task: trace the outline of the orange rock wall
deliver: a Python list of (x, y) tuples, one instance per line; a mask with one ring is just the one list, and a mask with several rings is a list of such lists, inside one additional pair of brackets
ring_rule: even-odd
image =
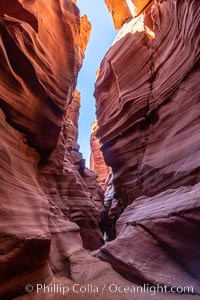
[(109, 172), (109, 168), (105, 163), (102, 152), (101, 151), (101, 146), (97, 137), (96, 138), (96, 134), (98, 127), (96, 120), (92, 125), (92, 132), (90, 138), (90, 169), (95, 172), (95, 173), (97, 176), (97, 181), (100, 185), (104, 191), (105, 191), (107, 187), (106, 180), (107, 177)]
[(79, 92), (75, 90), (78, 73), (81, 66), (85, 48), (88, 41), (91, 27), (86, 17), (80, 19), (79, 10), (71, 0), (51, 1), (41, 0), (36, 1), (16, 0), (6, 1), (2, 0), (0, 4), (0, 132), (1, 139), (0, 152), (0, 200), (1, 204), (0, 211), (0, 299), (12, 299), (18, 295), (25, 293), (24, 287), (28, 283), (47, 283), (55, 276), (72, 277), (69, 257), (75, 250), (83, 251), (83, 247), (92, 250), (99, 248), (103, 242), (102, 234), (99, 228), (103, 208), (102, 203), (103, 193), (96, 181), (96, 175), (92, 172), (85, 168), (83, 159), (77, 143), (80, 96)]
[[(199, 135), (200, 105), (199, 80), (200, 66), (199, 62), (200, 52), (199, 44), (200, 40), (200, 5), (199, 1), (185, 1), (167, 0), (163, 1), (152, 1), (151, 6), (136, 18), (131, 18), (124, 23), (115, 41), (106, 54), (102, 62), (96, 83), (95, 95), (96, 103), (96, 113), (99, 127), (97, 134), (101, 144), (104, 157), (106, 164), (112, 168), (114, 192), (110, 193), (114, 198), (115, 210), (112, 209), (112, 200), (108, 199), (111, 203), (108, 217), (115, 218), (117, 238), (100, 249), (99, 257), (110, 262), (115, 269), (132, 281), (165, 284), (170, 287), (172, 283), (177, 286), (190, 283), (199, 294), (199, 288), (197, 283), (200, 279), (199, 259), (200, 243), (199, 237), (200, 207), (199, 203), (200, 195), (199, 191), (200, 171), (200, 146)], [(155, 34), (150, 39), (149, 29)], [(118, 10), (111, 13), (117, 14)], [(105, 1), (110, 3), (115, 1)]]

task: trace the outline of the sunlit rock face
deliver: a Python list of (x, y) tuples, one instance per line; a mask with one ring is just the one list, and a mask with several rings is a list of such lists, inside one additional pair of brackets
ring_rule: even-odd
[(124, 23), (129, 21), (131, 17), (136, 17), (139, 15), (151, 5), (155, 1), (153, 0), (105, 0), (105, 2), (113, 18), (115, 29), (120, 29), (121, 27)]
[(88, 20), (86, 15), (85, 15), (81, 17), (80, 22), (80, 45), (81, 49), (83, 52), (84, 53), (86, 49), (90, 36), (88, 33), (91, 31), (91, 25), (89, 21)]
[[(18, 129), (26, 133), (29, 144), (39, 150), (50, 150), (55, 147), (62, 124), (63, 113), (66, 105), (66, 97), (74, 88), (76, 81), (76, 76), (81, 64), (80, 35), (80, 19), (77, 17), (79, 13), (77, 7), (70, 1), (49, 1), (48, 6), (45, 0), (37, 1), (21, 1), (13, 0), (8, 3), (7, 1), (1, 1), (0, 12), (4, 22), (1, 22), (1, 56), (2, 66), (0, 71), (1, 81), (0, 93), (1, 101), (1, 105), (6, 113), (8, 121)], [(51, 137), (46, 133), (51, 131)], [(37, 14), (41, 15), (40, 19)], [(71, 29), (71, 24), (74, 24)]]
[(118, 29), (119, 29), (126, 20), (130, 17), (131, 17), (131, 13), (125, 0), (105, 0), (105, 2), (109, 10), (112, 15), (114, 23), (115, 28)]
[(101, 189), (95, 181), (96, 175), (84, 167), (84, 161), (80, 153), (77, 142), (80, 95), (75, 89), (78, 72), (81, 66), (85, 48), (89, 37), (90, 25), (85, 16), (81, 22), (78, 8), (71, 0), (59, 1), (50, 0), (26, 1), (20, 0), (0, 1), (0, 131), (1, 135), (0, 156), (1, 171), (0, 176), (0, 271), (0, 299), (12, 299), (19, 294), (25, 294), (24, 288), (26, 284), (47, 283), (55, 276), (63, 276), (73, 278), (72, 271), (76, 260), (71, 261), (73, 252), (84, 252), (84, 248), (94, 250), (100, 247), (103, 241), (99, 226), (103, 209), (102, 202), (103, 194)]
[[(97, 134), (100, 139), (106, 164), (112, 168), (113, 174), (113, 184), (118, 205), (116, 212), (116, 219), (120, 216), (116, 223), (117, 239), (106, 245), (100, 250), (99, 257), (112, 263), (114, 268), (132, 281), (159, 283), (169, 286), (174, 285), (192, 284), (199, 294), (200, 264), (199, 256), (200, 246), (199, 240), (200, 206), (199, 202), (200, 158), (200, 132), (199, 121), (200, 109), (199, 72), (200, 38), (199, 34), (200, 8), (199, 1), (179, 1), (171, 0), (169, 1), (152, 1), (152, 6), (147, 8), (143, 13), (144, 24), (148, 26), (156, 37), (152, 39), (148, 36), (146, 30), (128, 30), (128, 24), (134, 20), (127, 21), (122, 27), (119, 37), (106, 54), (102, 62), (97, 80), (95, 93), (97, 118), (99, 127)], [(135, 27), (139, 19), (135, 18)]]
[(105, 192), (107, 186), (106, 179), (108, 175), (109, 171), (109, 168), (105, 163), (101, 149), (101, 144), (100, 146), (99, 140), (96, 136), (96, 134), (98, 127), (96, 120), (92, 125), (92, 132), (90, 138), (90, 169), (94, 171), (97, 176), (97, 181)]

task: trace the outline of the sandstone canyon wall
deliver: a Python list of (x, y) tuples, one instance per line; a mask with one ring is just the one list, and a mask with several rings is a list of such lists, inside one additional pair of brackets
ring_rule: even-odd
[(106, 191), (107, 183), (106, 185), (106, 180), (110, 170), (109, 169), (109, 168), (105, 163), (103, 155), (101, 150), (101, 146), (99, 142), (99, 140), (96, 135), (98, 127), (97, 121), (94, 121), (92, 125), (92, 132), (90, 138), (90, 169), (95, 172), (95, 173), (97, 176), (97, 181), (105, 192)]
[(125, 1), (105, 0), (112, 14), (116, 28), (122, 27), (119, 32), (115, 42), (107, 52), (102, 62), (96, 84), (95, 96), (96, 100), (96, 111), (99, 128), (97, 132), (101, 145), (106, 164), (112, 168), (113, 178), (112, 182), (114, 187), (115, 215), (117, 238), (100, 249), (98, 257), (111, 263), (113, 267), (124, 276), (134, 282), (148, 282), (152, 284), (181, 285), (193, 285), (196, 293), (200, 292), (199, 286), (200, 274), (200, 183), (200, 92), (199, 88), (200, 80), (200, 4), (199, 0), (138, 1)]
[[(91, 27), (86, 16), (81, 18), (75, 0), (8, 0), (0, 0), (0, 7), (0, 162), (1, 166), (0, 179), (0, 300), (19, 300), (102, 299), (169, 300), (169, 295), (160, 293), (154, 296), (143, 293), (110, 293), (107, 287), (111, 284), (135, 287), (144, 283), (167, 285), (194, 286), (194, 294), (200, 294), (199, 225), (199, 123), (199, 16), (200, 10), (198, 0), (183, 1), (105, 0), (112, 13), (116, 28), (122, 27), (115, 42), (107, 53), (102, 63), (96, 86), (96, 100), (99, 142), (95, 134), (92, 138), (92, 146), (96, 167), (100, 156), (103, 161), (99, 147), (101, 143), (105, 162), (112, 172), (108, 177), (105, 198), (106, 211), (102, 205), (103, 192), (96, 180), (96, 174), (85, 167), (77, 142), (80, 94), (76, 89), (77, 76), (81, 66)], [(36, 292), (37, 283), (50, 285), (57, 284), (71, 287), (68, 294)], [(93, 283), (99, 287), (99, 293), (73, 293), (72, 288), (75, 283), (86, 284)], [(199, 299), (199, 296), (170, 294), (170, 299)], [(114, 238), (113, 231), (116, 222), (116, 239), (104, 245), (101, 228), (106, 232), (109, 240)], [(31, 294), (24, 288), (30, 283), (34, 290)], [(133, 12), (140, 15), (133, 19)]]
[(48, 0), (31, 1), (21, 0), (12, 0), (8, 2), (3, 0), (0, 4), (0, 121), (1, 140), (0, 155), (1, 162), (0, 185), (0, 196), (1, 200), (0, 213), (0, 299), (11, 299), (19, 294), (25, 293), (24, 287), (27, 282), (48, 282), (55, 276), (64, 276), (72, 278), (69, 258), (75, 250), (84, 248), (92, 250), (99, 248), (102, 244), (103, 240), (99, 225), (103, 208), (102, 202), (103, 192), (96, 182), (96, 175), (85, 167), (77, 142), (79, 109), (80, 105), (80, 94), (75, 90), (78, 72), (82, 64), (84, 53), (89, 37), (91, 26), (86, 16), (80, 18), (79, 10), (71, 0), (60, 1)]
[[(107, 4), (112, 13), (116, 28), (122, 27), (115, 42), (106, 54), (102, 62), (97, 80), (95, 93), (97, 112), (97, 117), (99, 128), (97, 134), (100, 139), (105, 160), (108, 166), (112, 167), (113, 175), (113, 183), (118, 206), (116, 213), (117, 225), (116, 223), (117, 238), (101, 248), (98, 256), (105, 261), (109, 261), (116, 270), (133, 282), (149, 282), (153, 284), (180, 285), (193, 285), (196, 293), (199, 293), (200, 267), (199, 253), (200, 249), (200, 152), (200, 93), (199, 89), (200, 79), (199, 73), (200, 63), (199, 31), (200, 25), (200, 6), (199, 1), (174, 0), (164, 1), (120, 1), (112, 1), (106, 0)], [(137, 16), (138, 10), (143, 12)], [(120, 9), (125, 13), (120, 15)]]

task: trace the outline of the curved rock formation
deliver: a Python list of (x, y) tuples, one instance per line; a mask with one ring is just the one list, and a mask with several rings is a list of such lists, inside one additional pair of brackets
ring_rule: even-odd
[(97, 181), (105, 192), (106, 189), (107, 187), (106, 179), (108, 175), (109, 171), (109, 168), (105, 163), (102, 152), (101, 151), (101, 146), (97, 137), (96, 138), (96, 133), (98, 128), (97, 121), (94, 121), (92, 125), (92, 132), (90, 138), (90, 168), (93, 172), (94, 171), (97, 176)]
[[(45, 1), (22, 1), (12, 0), (8, 6), (6, 1), (1, 1), (1, 16), (3, 19), (1, 23), (1, 58), (2, 64), (0, 76), (2, 84), (0, 90), (1, 106), (5, 113), (10, 124), (27, 135), (28, 142), (31, 146), (36, 148), (40, 151), (48, 151), (53, 149), (56, 145), (59, 134), (62, 124), (62, 120), (65, 107), (70, 101), (70, 95), (76, 83), (76, 77), (81, 64), (83, 54), (81, 52), (80, 45), (80, 22), (76, 6), (70, 1), (49, 1), (48, 7)], [(51, 130), (51, 137), (47, 134)], [(66, 103), (66, 95), (69, 95)]]
[[(91, 27), (86, 16), (81, 18), (75, 0), (1, 0), (0, 5), (0, 133), (1, 137), (0, 154), (0, 300), (18, 299), (53, 300), (65, 298), (72, 299), (130, 299), (143, 300), (156, 299), (169, 300), (169, 294), (160, 292), (155, 296), (155, 287), (192, 287), (195, 294), (200, 294), (199, 227), (200, 220), (199, 187), (199, 86), (199, 19), (200, 9), (198, 0), (183, 1), (106, 0), (107, 4), (111, 9), (117, 28), (124, 24), (113, 45), (107, 53), (102, 63), (96, 84), (97, 114), (99, 129), (100, 144), (96, 136), (92, 136), (92, 148), (96, 166), (102, 158), (99, 146), (101, 143), (106, 164), (113, 169), (106, 180), (105, 211), (102, 203), (104, 195), (94, 172), (86, 168), (77, 143), (80, 94), (76, 89), (77, 76), (82, 62)], [(170, 293), (170, 299), (199, 299), (191, 294), (191, 290), (189, 295)], [(73, 291), (75, 285), (86, 286), (86, 292)], [(154, 289), (147, 292), (140, 287), (144, 284)], [(62, 295), (62, 287), (68, 287), (70, 291)], [(97, 287), (97, 292), (91, 292), (91, 284)], [(104, 245), (103, 235), (108, 240), (114, 240)], [(38, 284), (44, 287), (37, 292), (36, 288)], [(110, 286), (118, 288), (114, 293)]]
[(91, 27), (85, 16), (80, 20), (79, 10), (71, 0), (60, 1), (48, 0), (31, 1), (23, 0), (13, 0), (0, 2), (0, 124), (1, 141), (0, 150), (1, 167), (0, 180), (1, 215), (0, 224), (0, 299), (11, 299), (15, 296), (25, 293), (24, 287), (29, 282), (34, 285), (39, 282), (47, 283), (55, 276), (72, 277), (72, 268), (69, 257), (76, 251), (84, 251), (83, 247), (92, 250), (99, 248), (103, 243), (103, 238), (99, 226), (101, 220), (103, 192), (96, 182), (96, 175), (85, 167), (77, 142), (79, 108), (80, 104), (80, 94), (75, 90), (78, 72), (81, 66)]
[[(200, 146), (199, 135), (200, 99), (199, 84), (200, 58), (199, 35), (200, 8), (199, 1), (179, 1), (171, 0), (169, 1), (151, 1), (151, 7), (147, 7), (138, 17), (132, 13), (133, 18), (126, 21), (122, 27), (115, 42), (106, 54), (102, 62), (97, 80), (95, 93), (97, 112), (97, 117), (99, 128), (97, 134), (100, 139), (106, 164), (112, 168), (115, 197), (118, 202), (118, 207), (115, 211), (115, 218), (119, 218), (116, 225), (117, 237), (113, 242), (107, 244), (100, 250), (99, 257), (110, 262), (114, 268), (133, 282), (144, 282), (165, 284), (170, 287), (173, 283), (177, 285), (193, 285), (196, 293), (200, 293), (198, 282), (200, 278), (199, 242), (200, 224), (199, 184), (200, 178)], [(131, 1), (136, 4), (135, 11), (141, 10), (136, 3), (149, 1)], [(111, 5), (120, 1), (105, 1)], [(129, 1), (121, 1), (125, 6)]]

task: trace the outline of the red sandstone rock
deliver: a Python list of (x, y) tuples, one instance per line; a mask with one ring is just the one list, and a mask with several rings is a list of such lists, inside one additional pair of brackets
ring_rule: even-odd
[[(159, 10), (162, 14), (162, 20), (158, 18), (158, 7), (156, 3), (152, 8), (152, 16), (157, 22), (155, 26), (156, 37), (153, 41), (149, 40), (143, 32), (127, 33), (111, 47), (103, 61), (96, 85), (96, 97), (97, 115), (99, 128), (98, 132), (106, 164), (112, 167), (114, 175), (114, 183), (117, 194), (128, 204), (132, 202), (137, 197), (144, 194), (152, 196), (168, 188), (174, 188), (184, 185), (191, 185), (199, 181), (199, 169), (198, 156), (200, 146), (198, 136), (199, 99), (198, 78), (199, 66), (198, 60), (199, 50), (198, 46), (199, 39), (197, 11), (198, 6), (195, 0), (190, 6), (184, 2), (179, 4), (174, 1), (159, 3)], [(175, 19), (179, 19), (179, 24), (185, 24), (183, 29), (179, 31)], [(187, 11), (194, 14), (194, 18), (184, 19)], [(178, 40), (183, 40), (181, 49)], [(176, 59), (179, 52), (181, 59)], [(192, 35), (189, 28), (193, 28)]]
[(113, 185), (115, 192), (115, 198), (118, 202), (115, 212), (116, 219), (123, 210), (125, 210), (117, 222), (117, 239), (105, 245), (100, 251), (99, 257), (111, 263), (115, 269), (132, 281), (162, 283), (169, 286), (173, 283), (177, 285), (190, 282), (200, 294), (198, 282), (200, 274), (199, 245), (199, 225), (200, 217), (199, 194), (200, 166), (200, 143), (199, 139), (200, 95), (199, 88), (200, 80), (199, 73), (200, 37), (199, 33), (200, 9), (199, 1), (171, 1), (151, 1), (152, 6), (138, 17), (126, 22), (122, 27), (115, 42), (106, 54), (102, 62), (96, 84), (95, 96), (99, 129), (97, 134), (100, 139), (106, 164), (112, 168), (113, 174)]
[(105, 191), (107, 186), (106, 182), (106, 178), (107, 178), (109, 172), (109, 168), (105, 163), (102, 152), (101, 151), (101, 146), (97, 137), (96, 138), (96, 134), (98, 127), (96, 120), (92, 125), (92, 132), (90, 138), (90, 169), (93, 170), (98, 177), (97, 176), (97, 181), (103, 189)]
[(0, 154), (1, 173), (0, 178), (1, 217), (0, 222), (0, 299), (9, 299), (25, 293), (24, 287), (28, 283), (47, 283), (55, 276), (71, 277), (72, 264), (68, 258), (73, 252), (84, 248), (94, 250), (100, 247), (103, 243), (102, 233), (99, 228), (103, 208), (102, 203), (103, 193), (95, 180), (95, 175), (84, 168), (84, 162), (77, 143), (78, 123), (80, 96), (78, 92), (74, 90), (89, 34), (90, 26), (86, 18), (84, 18), (84, 26), (81, 26), (79, 11), (71, 0), (59, 1), (49, 0), (27, 1), (13, 0), (9, 2), (1, 0), (0, 7), (0, 132), (1, 137)]
[[(1, 168), (0, 179), (0, 215), (0, 299), (62, 299), (62, 295), (56, 293), (48, 294), (34, 292), (23, 296), (25, 284), (31, 283), (34, 287), (38, 283), (69, 285), (71, 290), (74, 283), (87, 284), (92, 282), (100, 287), (100, 293), (94, 295), (69, 293), (69, 299), (124, 299), (149, 300), (149, 294), (111, 294), (106, 287), (112, 283), (122, 286), (136, 287), (136, 283), (188, 285), (193, 285), (195, 292), (199, 293), (199, 190), (199, 164), (198, 119), (199, 115), (198, 64), (199, 50), (198, 46), (199, 5), (197, 1), (162, 1), (149, 8), (136, 20), (129, 22), (127, 18), (133, 16), (130, 9), (117, 20), (119, 26), (126, 20), (115, 44), (108, 52), (100, 70), (96, 93), (98, 121), (100, 125), (99, 133), (106, 161), (113, 171), (107, 182), (108, 188), (105, 197), (107, 220), (116, 220), (124, 208), (123, 213), (117, 221), (117, 238), (100, 249), (97, 259), (88, 250), (94, 250), (102, 246), (102, 236), (99, 226), (102, 216), (102, 191), (96, 181), (96, 175), (85, 167), (77, 142), (80, 95), (75, 89), (78, 71), (82, 63), (83, 53), (89, 34), (83, 31), (90, 27), (85, 18), (80, 21), (79, 11), (72, 0), (48, 1), (11, 0), (8, 7), (8, 1), (1, 1), (0, 8), (0, 132), (1, 136), (0, 157)], [(170, 299), (198, 299), (190, 295), (170, 295)], [(169, 294), (159, 293), (154, 299), (169, 299)], [(112, 269), (111, 265), (124, 276), (128, 277), (129, 282)], [(134, 0), (136, 5), (146, 2)], [(153, 41), (148, 38), (153, 38), (152, 29), (156, 35)], [(110, 264), (103, 262), (99, 259), (107, 260)], [(106, 290), (102, 292), (105, 284)]]
[(115, 27), (115, 29), (119, 29), (127, 19), (131, 17), (131, 14), (127, 5), (126, 1), (122, 0), (118, 1), (119, 0), (105, 0), (105, 2), (108, 8), (112, 15)]
[(86, 15), (85, 15), (81, 17), (80, 22), (80, 46), (83, 52), (84, 53), (86, 49), (90, 36), (91, 26), (90, 22), (88, 20)]
[(109, 10), (112, 15), (115, 28), (116, 29), (120, 29), (125, 22), (129, 22), (130, 18), (139, 16), (139, 15), (145, 11), (145, 15), (147, 13), (148, 9), (152, 4), (152, 3), (156, 1), (152, 0), (105, 0), (105, 2)]
[[(76, 83), (77, 74), (81, 64), (83, 54), (81, 50), (85, 49), (85, 44), (89, 33), (84, 33), (84, 29), (90, 29), (85, 17), (85, 26), (80, 28), (81, 23), (77, 7), (69, 0), (60, 2), (51, 0), (47, 5), (46, 0), (35, 1), (15, 0), (11, 0), (8, 5), (7, 1), (1, 1), (0, 10), (0, 16), (4, 18), (1, 24), (1, 36), (0, 51), (2, 66), (0, 71), (1, 85), (0, 90), (1, 106), (6, 113), (8, 121), (18, 129), (27, 134), (28, 141), (30, 145), (40, 150), (52, 150), (56, 145), (59, 134), (62, 124), (62, 120), (65, 107), (69, 104), (70, 96), (66, 103), (66, 95), (72, 92)], [(51, 135), (46, 134), (51, 130)], [(84, 41), (80, 40), (84, 35)]]
[(127, 208), (118, 220), (116, 225), (117, 233), (117, 239), (107, 244), (100, 250), (99, 257), (111, 263), (114, 268), (131, 281), (141, 283), (146, 282), (156, 284), (171, 286), (193, 286), (195, 293), (200, 293), (199, 282), (200, 277), (199, 268), (199, 250), (200, 240), (199, 229), (200, 215), (199, 211), (200, 189), (200, 184), (193, 187), (184, 187), (174, 190), (168, 190), (151, 198), (143, 196), (139, 198), (129, 206)]

